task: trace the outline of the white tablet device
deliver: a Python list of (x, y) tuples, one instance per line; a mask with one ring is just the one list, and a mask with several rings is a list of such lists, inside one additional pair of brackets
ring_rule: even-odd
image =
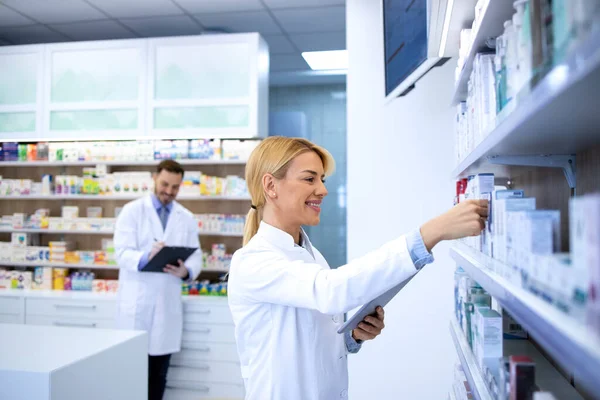
[(415, 274), (406, 280), (381, 295), (363, 306), (340, 327), (337, 332), (340, 334), (350, 331), (356, 328), (361, 321), (368, 315), (374, 315), (378, 306), (384, 307), (404, 286), (418, 274)]

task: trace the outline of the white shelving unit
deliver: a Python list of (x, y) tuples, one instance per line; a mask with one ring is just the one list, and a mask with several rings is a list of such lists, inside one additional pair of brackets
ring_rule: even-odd
[[(89, 200), (93, 201), (114, 200), (133, 200), (142, 197), (142, 195), (1, 195), (0, 200), (51, 200)], [(187, 201), (191, 200), (198, 201), (214, 201), (225, 200), (246, 201), (250, 201), (250, 196), (229, 196), (221, 195), (207, 196), (197, 195), (193, 196), (189, 195), (181, 195), (177, 197), (177, 201)]]
[(29, 267), (40, 266), (45, 267), (68, 268), (95, 269), (100, 270), (117, 270), (120, 268), (115, 265), (100, 265), (94, 264), (72, 263), (59, 263), (53, 262), (37, 263), (29, 261), (22, 262), (18, 261), (0, 261), (0, 266), (21, 267)]
[[(100, 160), (96, 161), (13, 161), (0, 161), (0, 167), (52, 167), (75, 166), (88, 167), (100, 164), (110, 166), (156, 166), (161, 160), (136, 161), (116, 160), (105, 161)], [(177, 162), (182, 165), (245, 165), (246, 160), (216, 160), (194, 159), (178, 159)]]
[(513, 316), (545, 350), (561, 364), (574, 373), (578, 382), (589, 388), (592, 393), (600, 393), (600, 382), (596, 373), (600, 370), (600, 338), (594, 336), (582, 324), (528, 291), (511, 283), (493, 271), (498, 269), (493, 265), (499, 262), (460, 243), (455, 243), (451, 249), (450, 254), (457, 263)]
[(468, 81), (473, 69), (473, 62), (476, 54), (486, 48), (486, 41), (490, 38), (494, 38), (502, 34), (504, 21), (508, 20), (511, 16), (514, 9), (512, 2), (506, 1), (488, 1), (482, 12), (483, 16), (477, 30), (472, 33), (473, 41), (458, 79), (456, 83), (452, 101), (453, 106), (466, 99), (468, 90)]
[[(8, 229), (4, 228), (0, 229), (0, 233), (21, 233), (44, 234), (59, 234), (82, 235), (113, 235), (115, 230), (67, 230), (45, 229)], [(201, 236), (228, 237), (243, 237), (243, 233), (226, 233), (214, 232), (215, 233), (208, 232), (199, 232), (200, 237)]]
[[(496, 124), (482, 141), (464, 157), (452, 171), (452, 177), (457, 179), (480, 172), (495, 172), (499, 170), (511, 174), (512, 170), (493, 167), (497, 166), (561, 167), (574, 194), (578, 183), (576, 173), (580, 170), (578, 154), (600, 144), (600, 113), (597, 106), (600, 89), (600, 27), (597, 20), (596, 25), (562, 61), (534, 84), (533, 89), (527, 87), (515, 96), (496, 118)], [(520, 324), (524, 327), (543, 351), (574, 377), (575, 384), (594, 399), (600, 392), (600, 340), (583, 323), (520, 286), (501, 276), (497, 271), (505, 271), (508, 267), (460, 242), (455, 242), (450, 251), (451, 257), (503, 307)], [(514, 10), (512, 2), (489, 1), (483, 12), (478, 29), (473, 32), (473, 44), (457, 81), (452, 98), (453, 105), (466, 100), (468, 83), (476, 54), (484, 49), (486, 40), (503, 33), (503, 23), (510, 19)], [(536, 363), (536, 376), (541, 389), (551, 391), (558, 399), (581, 399), (580, 395), (550, 364), (529, 341), (505, 341), (504, 354), (521, 354), (530, 356)], [(488, 398), (487, 388), (482, 388), (473, 368), (465, 347), (466, 340), (461, 341), (462, 330), (452, 321), (451, 332), (468, 379), (476, 399)], [(587, 161), (586, 167), (596, 172), (597, 161), (593, 166)], [(591, 189), (599, 190), (596, 182)], [(587, 180), (593, 174), (587, 171)], [(553, 192), (550, 187), (544, 193)]]
[[(13, 267), (30, 267), (39, 266), (43, 267), (64, 268), (96, 269), (97, 270), (117, 270), (120, 268), (116, 265), (100, 265), (94, 264), (72, 263), (63, 263), (49, 262), (39, 263), (28, 261), (23, 262), (19, 261), (0, 261), (0, 266)], [(213, 273), (225, 273), (229, 272), (229, 269), (223, 268), (202, 268), (200, 272)]]
[[(552, 392), (558, 399), (583, 400), (583, 398), (535, 347), (529, 340), (504, 340), (503, 345), (505, 354), (516, 354), (528, 356), (536, 363), (536, 384), (543, 390)], [(450, 331), (469, 384), (472, 390), (473, 395), (476, 400), (482, 400), (487, 399), (491, 400), (495, 398), (490, 391), (484, 381), (481, 371), (467, 342), (464, 334), (455, 319), (452, 319), (450, 325)]]
[(454, 391), (453, 387), (449, 392), (448, 398), (450, 399), (448, 400), (457, 400), (457, 398), (454, 392)]
[[(571, 53), (563, 63), (555, 67), (530, 93), (526, 93), (513, 100), (497, 118), (496, 126), (471, 153), (466, 156), (452, 172), (453, 177), (463, 176), (471, 173), (487, 161), (499, 156), (526, 155), (573, 154), (600, 142), (600, 116), (597, 105), (597, 95), (600, 91), (600, 29), (596, 29), (576, 50)], [(490, 1), (491, 4), (503, 2)]]
[(450, 332), (453, 340), (460, 360), (468, 382), (471, 388), (475, 400), (494, 400), (483, 378), (471, 349), (462, 330), (454, 318), (450, 321)]

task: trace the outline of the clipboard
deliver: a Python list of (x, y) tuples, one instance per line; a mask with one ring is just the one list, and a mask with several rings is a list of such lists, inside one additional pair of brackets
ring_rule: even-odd
[(340, 334), (356, 329), (359, 323), (367, 316), (376, 314), (376, 308), (379, 306), (383, 307), (403, 288), (418, 274), (414, 274), (409, 278), (404, 281), (363, 306), (352, 316), (338, 329), (337, 333)]
[(178, 265), (178, 260), (187, 260), (198, 248), (171, 246), (173, 247), (163, 247), (148, 263), (145, 267), (141, 269), (141, 272), (159, 272), (164, 273), (163, 269), (167, 264)]

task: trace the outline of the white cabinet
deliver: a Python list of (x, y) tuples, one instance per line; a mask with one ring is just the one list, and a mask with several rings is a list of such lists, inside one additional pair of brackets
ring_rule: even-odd
[(24, 297), (17, 295), (13, 296), (4, 296), (0, 297), (0, 323), (10, 323), (23, 324), (25, 321), (25, 301)]
[(269, 60), (267, 43), (256, 33), (242, 34), (208, 35), (150, 39), (135, 39), (51, 44), (35, 46), (8, 46), (0, 49), (0, 139), (25, 140), (114, 139), (155, 138), (246, 138), (263, 137), (268, 134), (268, 80)]
[(108, 328), (110, 329), (115, 327), (115, 320), (116, 304), (114, 300), (100, 299), (65, 299), (48, 297), (50, 298), (27, 298), (26, 301), (25, 323), (31, 325), (45, 325), (77, 327), (98, 328)]
[(0, 48), (0, 139), (9, 139), (19, 137), (26, 138), (39, 137), (42, 130), (43, 70), (43, 46), (35, 45), (28, 45), (24, 46), (6, 46)]
[(123, 139), (138, 137), (144, 135), (144, 116), (146, 56), (147, 41), (142, 39), (129, 40), (99, 41), (45, 45), (45, 80), (46, 84), (45, 101), (45, 130), (49, 138), (62, 138), (66, 139), (85, 138)]
[(22, 325), (1, 325), (0, 330), (0, 341), (3, 345), (0, 360), (0, 399), (27, 400), (75, 399), (98, 400), (110, 399), (119, 400), (147, 400), (147, 354), (148, 338), (146, 332), (115, 330), (100, 330)]
[(209, 384), (189, 382), (167, 382), (167, 387), (164, 396), (164, 400), (190, 400), (205, 399), (220, 400), (225, 399), (232, 400), (237, 399), (241, 400), (245, 398), (244, 384), (223, 384), (213, 383)]
[(245, 395), (244, 385), (241, 373), (240, 364), (235, 341), (233, 320), (225, 298), (193, 298), (189, 297), (184, 300), (184, 328), (181, 352), (173, 355), (167, 378), (167, 390), (165, 394), (165, 399), (177, 400), (196, 399), (243, 399)]
[(206, 138), (247, 138), (267, 135), (268, 101), (268, 49), (263, 39), (257, 34), (229, 34), (149, 39), (149, 79), (148, 130), (153, 137)]

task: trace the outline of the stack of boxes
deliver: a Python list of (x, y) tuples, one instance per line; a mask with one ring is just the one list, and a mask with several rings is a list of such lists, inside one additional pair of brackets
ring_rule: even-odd
[(586, 305), (585, 312), (585, 319), (591, 331), (600, 337), (600, 193), (572, 198), (570, 205), (570, 232), (572, 263), (569, 276), (565, 275), (566, 282), (571, 284), (575, 281), (576, 288), (580, 291), (575, 293), (576, 299), (583, 299)]

